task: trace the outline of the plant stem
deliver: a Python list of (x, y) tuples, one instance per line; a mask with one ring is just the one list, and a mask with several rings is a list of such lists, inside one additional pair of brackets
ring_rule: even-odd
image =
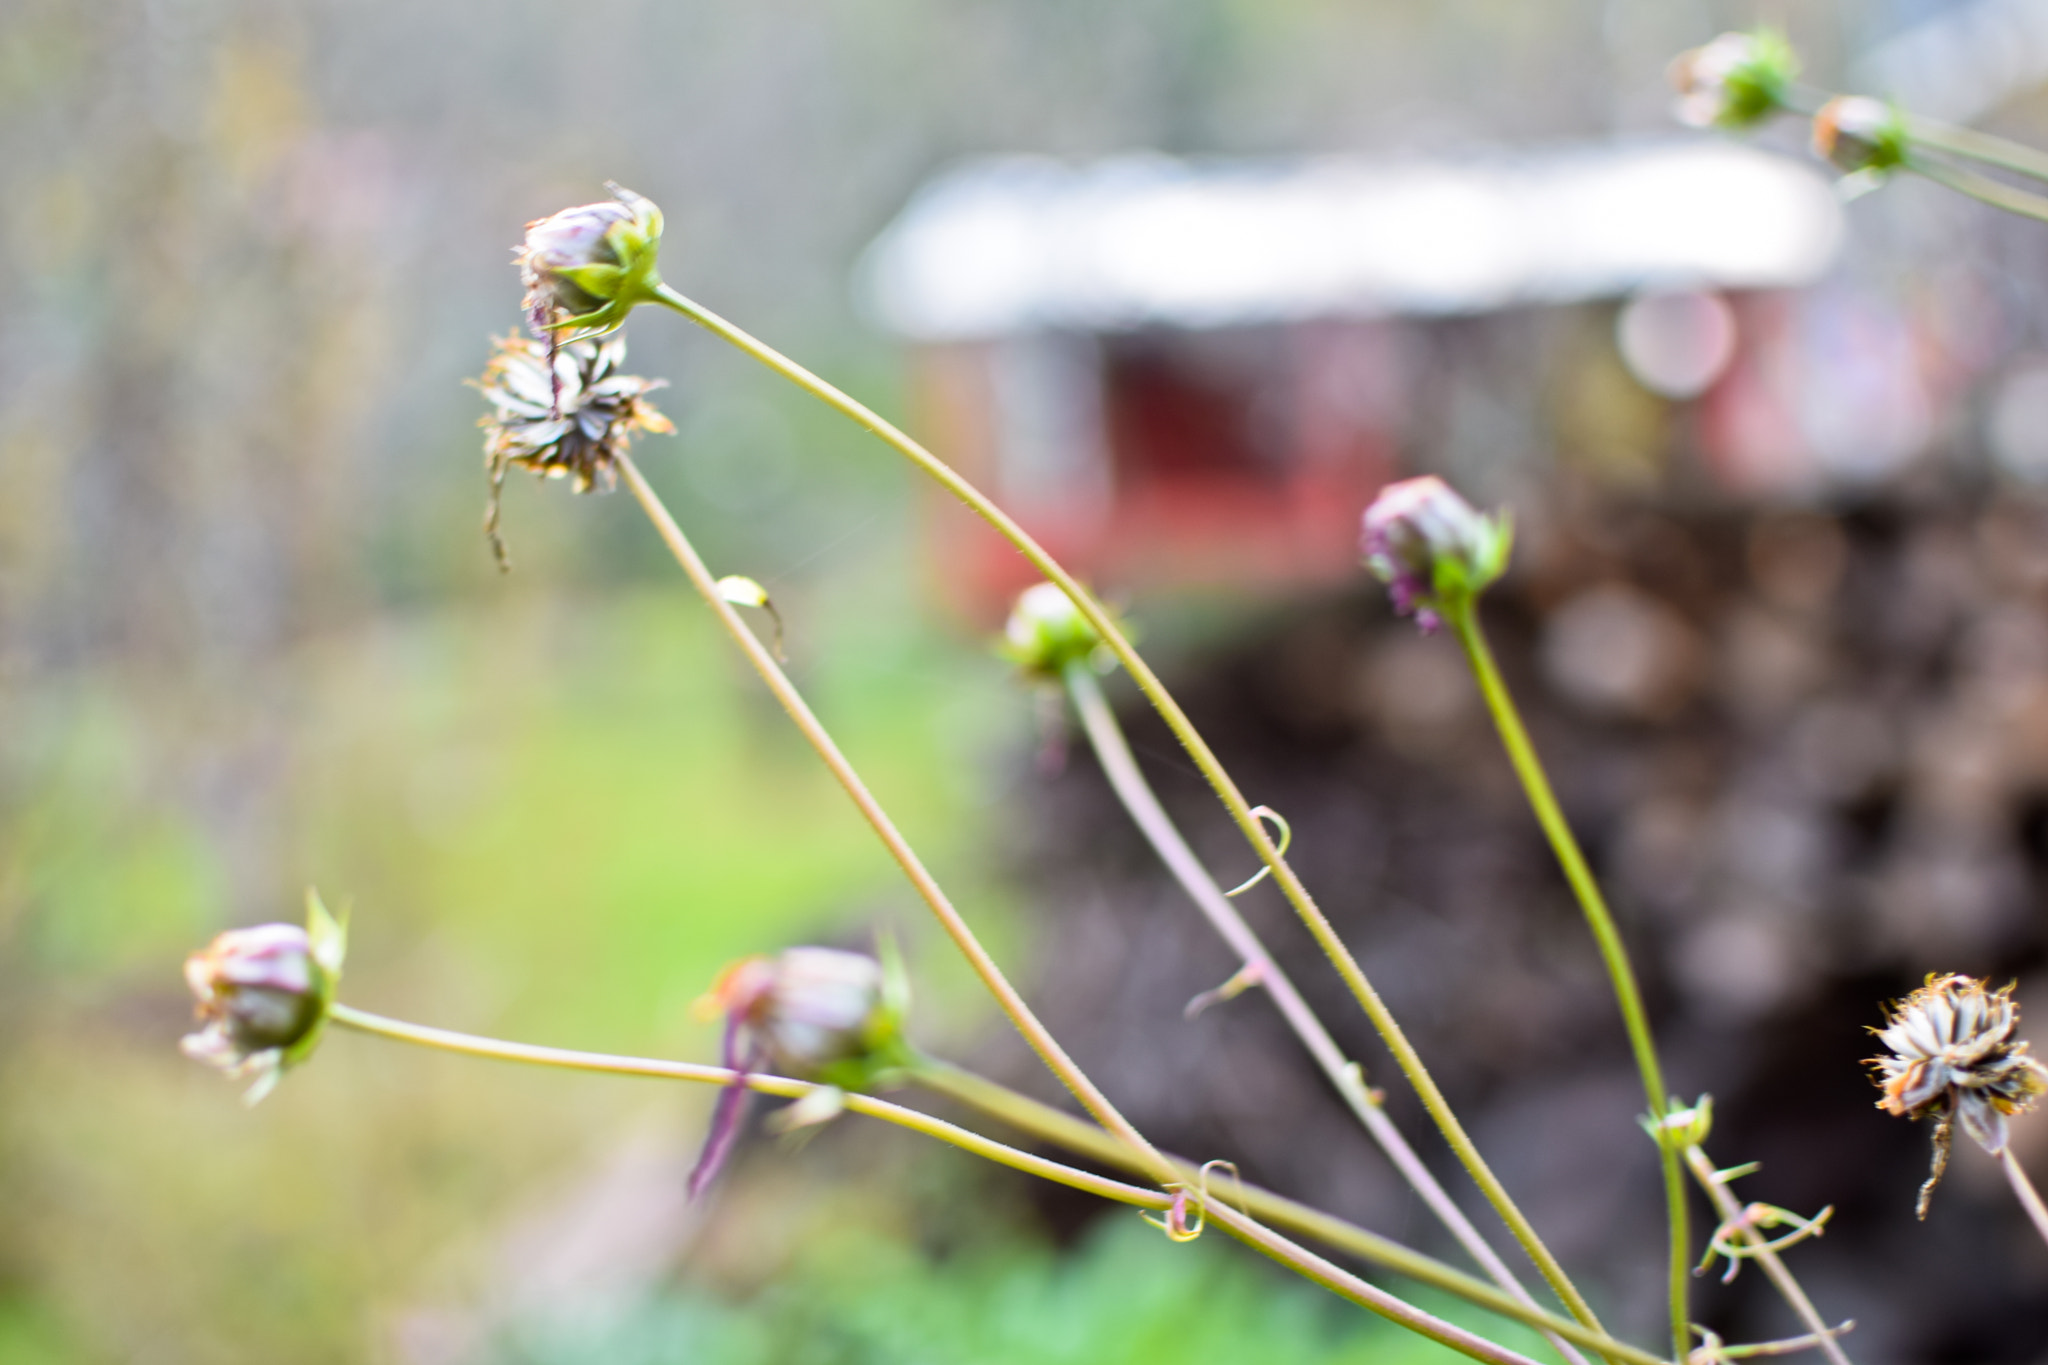
[[(1973, 129), (1908, 115), (1905, 128), (1907, 141), (1917, 147), (1965, 159), (2043, 181), (2048, 181), (2048, 153)], [(1924, 156), (1907, 156), (1905, 167), (1952, 190), (2004, 210), (2032, 218), (2048, 220), (2048, 200), (1962, 167), (1950, 167)], [(1816, 114), (1831, 96), (1809, 91), (1787, 102), (1790, 111), (1809, 116)]]
[[(336, 1002), (328, 1018), (338, 1026), (395, 1040), (474, 1057), (588, 1072), (688, 1081), (723, 1086), (738, 1081), (757, 1093), (799, 1098), (821, 1088), (813, 1083), (776, 1076), (738, 1073), (719, 1067), (515, 1043), (394, 1020)], [(1233, 1209), (1211, 1200), (1203, 1212), (1233, 1235), (1314, 1282), (1413, 1331), (1476, 1359), (1498, 1365), (1538, 1365), (1532, 1360), (1438, 1318), (1366, 1282)], [(1006, 1166), (1135, 1207), (1165, 1211), (1173, 1196), (1101, 1177), (1000, 1143), (945, 1120), (858, 1092), (843, 1093), (845, 1108), (921, 1133)], [(1127, 1144), (1101, 1134), (1122, 1164), (1144, 1166)]]
[(1205, 1218), (1223, 1226), (1234, 1237), (1308, 1279), (1415, 1332), (1474, 1359), (1508, 1365), (1537, 1365), (1533, 1360), (1478, 1335), (1427, 1314), (1284, 1237), (1216, 1198), (1205, 1204)]
[(1368, 1017), (1460, 1161), (1554, 1291), (1581, 1323), (1599, 1326), (1588, 1304), (1480, 1155), (1409, 1040), (1304, 884), (1278, 851), (1251, 806), (1186, 715), (1100, 602), (988, 497), (932, 453), (869, 408), (728, 321), (663, 284), (659, 300), (879, 437), (979, 515), (1066, 595), (1093, 626), (1189, 754)]
[(1906, 122), (1907, 136), (1911, 141), (1926, 147), (2048, 182), (2048, 155), (2034, 148), (1975, 130), (1909, 115)]
[[(1256, 980), (1363, 1127), (1468, 1254), (1508, 1293), (1534, 1309), (1536, 1302), (1448, 1195), (1372, 1096), (1360, 1067), (1348, 1060), (1292, 982), (1190, 848), (1160, 803), (1139, 767), (1090, 664), (1077, 660), (1064, 667), (1063, 680), (1103, 771), (1130, 816), (1183, 889)], [(1551, 1342), (1572, 1365), (1584, 1365), (1582, 1355), (1555, 1334)]]
[(805, 738), (824, 761), (1016, 1029), (1061, 1082), (1102, 1126), (1145, 1158), (1152, 1172), (1171, 1178), (1171, 1167), (1063, 1050), (993, 960), (773, 657), (718, 589), (717, 581), (631, 459), (621, 452), (617, 461), (629, 487), (680, 566), (745, 654)]
[[(1443, 614), (1459, 640), (1520, 782), (1586, 919), (1612, 983), (1648, 1101), (1651, 1121), (1660, 1125), (1668, 1113), (1667, 1093), (1646, 1013), (1628, 954), (1596, 881), (1565, 818), (1487, 644), (1477, 618), (1475, 601), (1470, 595), (1444, 603)], [(1658, 1128), (1657, 1142), (1666, 1190), (1670, 1251), (1668, 1284), (1675, 1359), (1684, 1360), (1688, 1349), (1689, 1240), (1685, 1180), (1678, 1153)]]
[[(523, 1044), (393, 1020), (337, 1002), (331, 1007), (330, 1020), (338, 1026), (435, 1049), (482, 1058), (588, 1072), (688, 1081), (723, 1086), (740, 1079), (754, 1092), (795, 1099), (821, 1088), (813, 1083), (757, 1073), (740, 1074), (721, 1067)], [(857, 1092), (845, 1093), (845, 1108), (917, 1131), (998, 1163), (1102, 1197), (1147, 1208), (1164, 1209), (1171, 1203), (1169, 1195), (1116, 1182), (1024, 1152), (918, 1111)]]
[[(1634, 1365), (1652, 1365), (1660, 1358), (1575, 1321), (1545, 1311), (1432, 1258), (1320, 1210), (1246, 1182), (1232, 1182), (1228, 1194), (1212, 1193), (1209, 1206), (1229, 1197), (1259, 1221), (1301, 1234), (1394, 1272), (1457, 1295), (1484, 1308), (1544, 1332), (1574, 1341), (1608, 1358)], [(913, 1081), (1019, 1130), (1109, 1165), (1130, 1169), (1130, 1152), (1097, 1126), (971, 1072), (931, 1057), (919, 1057), (908, 1071)], [(1200, 1176), (1194, 1164), (1177, 1160), (1182, 1184), (1194, 1184)]]
[[(1752, 1227), (1741, 1226), (1739, 1233), (1766, 1275), (1812, 1334), (1817, 1338), (1816, 1344), (1834, 1365), (1851, 1365), (1849, 1358), (1796, 1279), (1775, 1251), (1768, 1247), (1769, 1239)], [(1709, 1198), (1723, 1222), (1740, 1218), (1743, 1204), (1727, 1188), (1702, 1146), (1694, 1143), (1685, 1149), (1684, 1158), (1696, 1181)]]
[(2013, 1154), (2009, 1143), (1998, 1152), (1998, 1159), (2017, 1197), (2044, 1241), (2048, 1243), (2048, 1207), (2044, 1207), (2041, 1197)]
[(1912, 156), (1905, 163), (1907, 168), (1950, 189), (2002, 210), (2040, 221), (2048, 221), (2048, 198), (2017, 189), (1989, 177), (1961, 168), (1949, 167), (1931, 158)]

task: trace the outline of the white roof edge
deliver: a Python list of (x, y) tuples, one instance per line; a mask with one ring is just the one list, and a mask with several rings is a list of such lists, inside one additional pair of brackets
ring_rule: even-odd
[(1183, 161), (1143, 152), (1080, 165), (1020, 156), (969, 162), (928, 182), (864, 254), (856, 280), (862, 303), (883, 326), (911, 340), (938, 341), (994, 337), (1049, 328), (1112, 330), (1148, 325), (1223, 326), (1337, 316), (1472, 313), (1521, 304), (1617, 297), (1647, 287), (1769, 288), (1808, 284), (1829, 268), (1843, 232), (1839, 203), (1827, 179), (1803, 162), (1713, 137), (1583, 145), (1455, 160), (1319, 158), (1282, 161)]

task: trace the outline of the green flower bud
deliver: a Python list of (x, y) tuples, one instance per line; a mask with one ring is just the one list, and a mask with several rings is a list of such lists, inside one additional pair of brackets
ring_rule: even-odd
[(1015, 663), (1027, 676), (1056, 682), (1069, 664), (1084, 661), (1101, 666), (1112, 660), (1097, 631), (1057, 583), (1042, 582), (1021, 593), (1005, 626), (1003, 638), (997, 647), (999, 654)]
[(617, 329), (632, 308), (655, 297), (660, 280), (656, 267), (664, 217), (652, 201), (614, 184), (608, 184), (616, 202), (577, 206), (531, 223), (516, 257), (527, 292), (524, 304), (536, 335), (565, 332), (585, 337)]
[(1507, 513), (1481, 514), (1439, 478), (1427, 475), (1386, 485), (1364, 513), (1360, 548), (1367, 568), (1387, 585), (1396, 614), (1413, 616), (1423, 634), (1438, 630), (1444, 612), (1470, 599), (1497, 579), (1505, 569), (1513, 533)]
[(273, 1089), (283, 1070), (308, 1058), (315, 1047), (333, 1002), (345, 954), (345, 929), (325, 910), (316, 893), (309, 891), (306, 927), (277, 923), (226, 932), (186, 960), (185, 976), (197, 999), (196, 1014), (205, 1026), (180, 1041), (185, 1054), (220, 1069), (232, 1078), (254, 1078), (245, 1102), (254, 1105)]
[(1725, 33), (1703, 46), (1680, 55), (1671, 63), (1668, 75), (1679, 96), (1676, 114), (1681, 121), (1696, 127), (1716, 126), (1733, 129), (1750, 128), (1788, 107), (1791, 85), (1799, 70), (1798, 57), (1783, 35), (1767, 28), (1748, 33)]
[(1645, 1116), (1639, 1120), (1647, 1133), (1662, 1146), (1679, 1151), (1704, 1143), (1712, 1128), (1712, 1096), (1702, 1094), (1694, 1104), (1687, 1106), (1675, 1097), (1670, 1098), (1668, 1112), (1660, 1122)]
[(1842, 96), (1829, 101), (1814, 117), (1812, 135), (1814, 152), (1845, 172), (1880, 175), (1904, 164), (1909, 139), (1903, 111), (1869, 97)]

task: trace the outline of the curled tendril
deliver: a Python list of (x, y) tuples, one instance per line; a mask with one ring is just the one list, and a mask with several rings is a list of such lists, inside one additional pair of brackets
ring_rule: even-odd
[(1833, 1327), (1792, 1338), (1733, 1346), (1726, 1345), (1716, 1333), (1697, 1324), (1692, 1324), (1692, 1330), (1702, 1338), (1702, 1344), (1687, 1355), (1686, 1365), (1719, 1365), (1723, 1362), (1753, 1357), (1791, 1354), (1821, 1345), (1824, 1341), (1840, 1337), (1855, 1328), (1854, 1319), (1848, 1319)]
[[(1694, 1273), (1703, 1275), (1717, 1254), (1727, 1259), (1728, 1267), (1721, 1278), (1723, 1284), (1732, 1282), (1738, 1273), (1743, 1260), (1782, 1250), (1810, 1237), (1820, 1237), (1834, 1211), (1831, 1204), (1809, 1219), (1778, 1206), (1751, 1202), (1736, 1214), (1719, 1225), (1710, 1239), (1704, 1257)], [(1794, 1230), (1783, 1236), (1755, 1244), (1747, 1244), (1739, 1240), (1743, 1233), (1754, 1233), (1780, 1227), (1789, 1227)]]
[(1261, 959), (1246, 964), (1235, 974), (1219, 986), (1202, 992), (1190, 999), (1184, 1009), (1184, 1018), (1192, 1020), (1213, 1005), (1233, 999), (1247, 990), (1264, 982), (1268, 964)]
[[(1269, 807), (1261, 805), (1250, 812), (1253, 816), (1271, 824), (1278, 832), (1277, 856), (1284, 858), (1291, 843), (1291, 827), (1285, 819)], [(1224, 895), (1234, 897), (1254, 887), (1271, 874), (1271, 866), (1262, 866), (1254, 875)]]
[[(1163, 1218), (1141, 1211), (1143, 1220), (1160, 1229), (1175, 1243), (1191, 1242), (1199, 1238), (1206, 1226), (1206, 1210), (1210, 1198), (1209, 1181), (1211, 1169), (1226, 1169), (1238, 1187), (1237, 1204), (1244, 1213), (1241, 1177), (1234, 1163), (1219, 1159), (1206, 1162), (1199, 1169), (1194, 1189), (1178, 1183), (1165, 1187), (1172, 1192), (1172, 1201)], [(1189, 1222), (1189, 1211), (1192, 1204), (1193, 1220)]]

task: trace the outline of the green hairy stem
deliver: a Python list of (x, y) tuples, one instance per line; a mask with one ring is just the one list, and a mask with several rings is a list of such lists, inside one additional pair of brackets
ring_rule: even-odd
[[(678, 1080), (723, 1086), (739, 1081), (758, 1093), (801, 1099), (821, 1087), (805, 1081), (760, 1074), (741, 1074), (719, 1067), (522, 1044), (408, 1023), (336, 1003), (328, 1016), (339, 1027), (469, 1056), (587, 1072)], [(1235, 1237), (1314, 1282), (1402, 1326), (1476, 1360), (1499, 1365), (1538, 1365), (1533, 1360), (1441, 1319), (1365, 1281), (1217, 1199), (1205, 1201), (1205, 1217)], [(1108, 1179), (1013, 1148), (930, 1115), (862, 1093), (844, 1094), (844, 1108), (921, 1133), (1000, 1164), (1141, 1209), (1167, 1210), (1175, 1200), (1169, 1194)], [(1102, 1136), (1124, 1165), (1140, 1160), (1131, 1147), (1103, 1132)], [(1630, 1365), (1650, 1365), (1650, 1358)]]
[[(1462, 646), (1518, 778), (1588, 923), (1614, 990), (1648, 1102), (1651, 1122), (1658, 1123), (1669, 1113), (1668, 1095), (1640, 991), (1625, 947), (1601, 891), (1568, 824), (1479, 626), (1473, 599), (1468, 595), (1443, 603), (1444, 616)], [(1688, 1304), (1691, 1260), (1686, 1183), (1678, 1150), (1659, 1136), (1658, 1145), (1666, 1195), (1670, 1253), (1668, 1286), (1675, 1359), (1684, 1360), (1688, 1349)]]
[[(1508, 1293), (1533, 1309), (1535, 1302), (1410, 1147), (1366, 1086), (1362, 1069), (1349, 1061), (1293, 984), (1187, 844), (1145, 780), (1089, 662), (1077, 659), (1064, 666), (1063, 681), (1105, 774), (1129, 814), (1182, 887), (1251, 973), (1355, 1116), (1402, 1175), (1471, 1257)], [(1583, 1356), (1555, 1335), (1551, 1342), (1571, 1365), (1582, 1365)]]

